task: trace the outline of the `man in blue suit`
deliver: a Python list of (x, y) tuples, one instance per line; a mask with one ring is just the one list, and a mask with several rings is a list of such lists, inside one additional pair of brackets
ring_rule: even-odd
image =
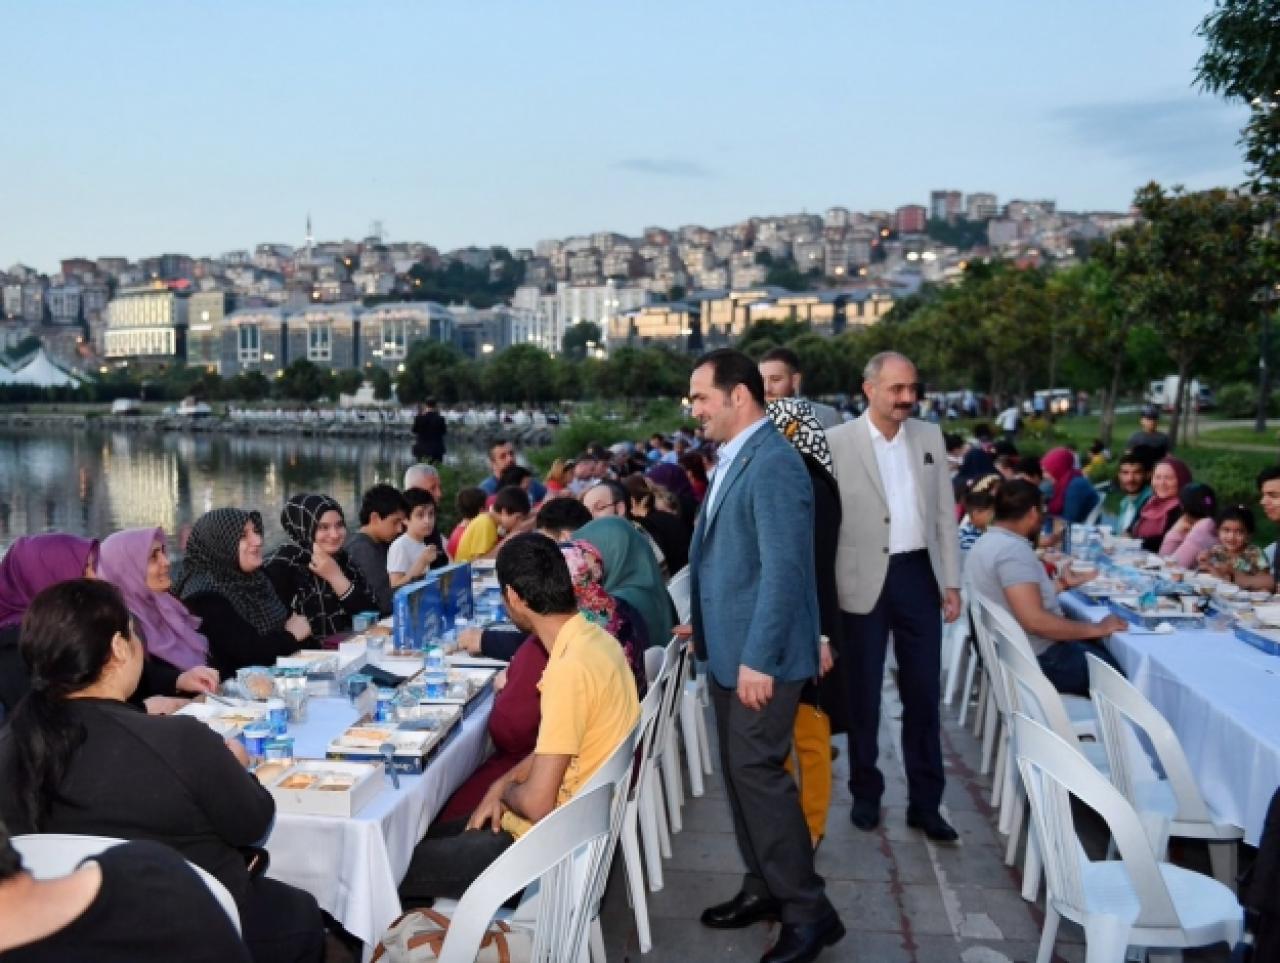
[(770, 918), (781, 919), (780, 937), (761, 963), (809, 963), (846, 932), (815, 871), (810, 838), (793, 778), (785, 770), (801, 688), (817, 673), (820, 634), (814, 574), (812, 488), (802, 459), (766, 417), (763, 381), (754, 362), (741, 352), (725, 349), (708, 353), (697, 360), (689, 385), (692, 410), (707, 438), (720, 444), (716, 471), (697, 521), (690, 551), (693, 637), (698, 657), (708, 662), (724, 780), (739, 848), (747, 869), (741, 891), (731, 900), (705, 910), (701, 922), (715, 928), (739, 928)]

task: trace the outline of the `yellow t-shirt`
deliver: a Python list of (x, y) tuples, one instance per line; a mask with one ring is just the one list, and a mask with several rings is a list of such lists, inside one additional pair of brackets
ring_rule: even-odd
[(498, 526), (488, 511), (483, 511), (469, 522), (459, 543), (455, 562), (467, 562), (487, 554), (499, 542)]
[[(566, 623), (556, 638), (539, 685), (541, 716), (535, 753), (545, 755), (572, 755), (558, 794), (557, 807), (571, 798), (602, 766), (639, 719), (639, 703), (634, 679), (618, 640), (579, 613)], [(518, 839), (532, 824), (508, 810), (501, 821), (504, 828)]]

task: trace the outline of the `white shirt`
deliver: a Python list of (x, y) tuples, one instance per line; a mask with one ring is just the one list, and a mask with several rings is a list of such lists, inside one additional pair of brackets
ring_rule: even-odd
[(889, 554), (897, 554), (926, 548), (923, 525), (916, 497), (916, 482), (911, 461), (911, 449), (906, 439), (906, 426), (901, 426), (892, 440), (886, 438), (868, 417), (868, 425), (882, 485), (888, 504), (890, 523)]
[(705, 503), (704, 511), (709, 513), (713, 508), (721, 481), (727, 474), (732, 463), (751, 436), (769, 420), (767, 415), (745, 428), (729, 441), (723, 444), (717, 452), (717, 462)]
[(407, 532), (400, 535), (392, 544), (388, 552), (387, 563), (387, 569), (389, 573), (405, 574), (409, 571), (425, 549), (425, 543), (412, 539)]
[(1001, 430), (1008, 431), (1016, 431), (1017, 425), (1019, 414), (1018, 410), (1014, 405), (1001, 412), (997, 419)]

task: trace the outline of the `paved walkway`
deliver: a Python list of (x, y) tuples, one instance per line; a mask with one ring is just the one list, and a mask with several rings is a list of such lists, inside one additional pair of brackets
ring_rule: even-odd
[[(954, 723), (955, 712), (944, 708), (943, 747), (949, 777), (943, 809), (962, 836), (958, 845), (937, 846), (905, 825), (906, 787), (896, 743), (896, 720), (886, 718), (881, 733), (882, 765), (886, 774), (885, 818), (876, 833), (860, 833), (848, 821), (847, 759), (843, 738), (836, 739), (843, 752), (836, 764), (836, 788), (826, 838), (818, 852), (818, 869), (827, 881), (828, 893), (849, 931), (845, 940), (819, 957), (823, 961), (867, 961), (871, 963), (1004, 963), (1035, 960), (1042, 918), (1040, 909), (1020, 898), (1020, 872), (1003, 866), (1003, 842), (988, 804), (991, 780), (977, 775), (981, 743)], [(665, 889), (649, 896), (654, 949), (643, 957), (638, 953), (633, 917), (625, 897), (619, 852), (602, 916), (610, 963), (694, 963), (717, 960), (757, 960), (772, 940), (772, 929), (764, 923), (742, 931), (713, 931), (697, 922), (703, 908), (731, 897), (738, 889), (742, 870), (717, 769), (703, 798), (689, 800), (684, 809), (684, 831), (673, 837), (673, 858), (665, 863)], [(1074, 963), (1085, 958), (1080, 928), (1064, 921), (1060, 928), (1056, 960)], [(1078, 818), (1095, 859), (1106, 843), (1100, 827)], [(1187, 961), (1226, 961), (1226, 950), (1187, 952)], [(1206, 853), (1186, 853), (1188, 865), (1208, 867)]]

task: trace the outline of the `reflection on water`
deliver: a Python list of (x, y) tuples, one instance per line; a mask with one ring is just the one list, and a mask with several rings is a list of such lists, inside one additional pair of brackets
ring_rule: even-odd
[[(87, 430), (56, 432), (0, 428), (0, 551), (18, 536), (56, 530), (100, 537), (122, 528), (159, 525), (172, 535), (211, 508), (230, 505), (262, 511), (269, 546), (280, 536), (279, 513), (287, 497), (302, 492), (328, 492), (344, 506), (350, 526), (356, 527), (360, 494), (374, 483), (387, 482), (399, 486), (405, 468), (413, 462), (408, 440), (380, 440), (234, 436)], [(480, 452), (463, 451), (460, 456), (469, 462), (481, 459)]]

